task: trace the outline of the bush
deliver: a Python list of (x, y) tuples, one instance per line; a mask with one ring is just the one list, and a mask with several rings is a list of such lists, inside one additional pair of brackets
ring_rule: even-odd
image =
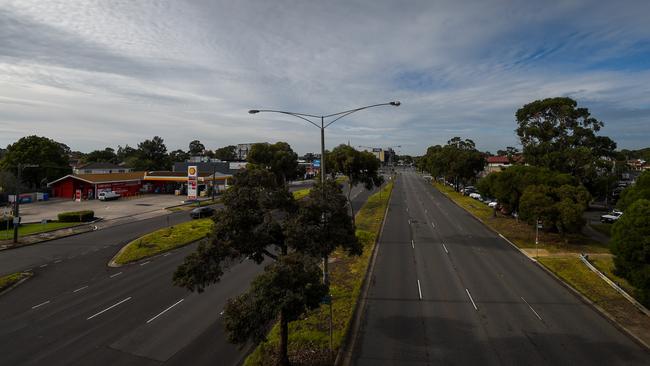
[[(8, 216), (6, 217), (0, 217), (0, 230), (5, 230), (8, 228), (10, 229), (13, 228), (13, 218), (12, 216)], [(8, 227), (7, 226), (8, 223)]]
[(83, 222), (92, 221), (94, 218), (94, 211), (90, 210), (83, 210), (85, 211), (67, 212), (63, 212), (58, 214), (58, 222)]

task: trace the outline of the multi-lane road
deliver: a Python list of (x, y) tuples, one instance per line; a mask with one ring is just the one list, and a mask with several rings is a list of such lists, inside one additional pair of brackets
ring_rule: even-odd
[[(107, 263), (122, 245), (136, 237), (167, 225), (168, 218), (171, 225), (190, 219), (185, 212), (116, 226), (89, 233), (13, 250), (0, 252), (0, 263), (3, 272), (31, 269), (35, 277), (0, 297), (0, 365), (222, 365), (234, 365), (240, 363), (248, 350), (228, 343), (221, 323), (220, 314), (228, 298), (238, 295), (247, 289), (250, 282), (263, 268), (247, 261), (232, 267), (219, 283), (210, 287), (200, 295), (173, 286), (171, 280), (174, 270), (196, 246), (192, 245), (134, 264), (118, 268), (107, 268)], [(370, 194), (358, 186), (353, 191), (353, 205), (357, 211)]]
[(537, 265), (454, 204), (415, 173), (408, 172), (401, 175), (395, 186), (378, 252), (364, 313), (353, 351), (353, 363), (360, 365), (414, 365), (436, 364), (453, 365), (649, 365), (650, 359), (648, 352), (632, 340)]

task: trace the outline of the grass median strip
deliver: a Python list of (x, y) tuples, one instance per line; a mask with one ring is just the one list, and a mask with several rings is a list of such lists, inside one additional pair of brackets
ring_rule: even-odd
[[(334, 353), (338, 352), (349, 326), (360, 293), (363, 280), (366, 272), (388, 203), (388, 199), (393, 186), (392, 181), (382, 188), (382, 194), (377, 193), (371, 196), (356, 215), (357, 236), (364, 247), (363, 254), (359, 257), (349, 257), (339, 250), (333, 253), (330, 266), (333, 321), (333, 335)], [(298, 364), (329, 364), (329, 305), (323, 305), (303, 319), (289, 324), (289, 353), (291, 361)], [(279, 329), (276, 324), (269, 334), (267, 341), (261, 343), (245, 361), (245, 365), (264, 365), (273, 363), (279, 340)]]
[[(18, 230), (18, 233), (20, 237), (28, 235), (36, 234), (80, 225), (80, 222), (63, 222), (53, 221), (44, 224), (40, 223), (21, 224)], [(1, 229), (5, 229), (0, 232), (0, 240), (7, 240), (13, 238), (13, 228), (7, 229), (3, 228)]]
[(213, 221), (209, 218), (194, 220), (166, 228), (161, 229), (145, 235), (127, 244), (118, 254), (114, 259), (114, 262), (121, 265), (136, 261), (145, 258), (179, 247), (189, 244), (205, 237), (211, 232), (213, 225)]
[(17, 283), (22, 280), (31, 276), (33, 274), (30, 272), (16, 272), (18, 273), (13, 273), (8, 275), (2, 276), (0, 276), (0, 292), (1, 292), (9, 288)]

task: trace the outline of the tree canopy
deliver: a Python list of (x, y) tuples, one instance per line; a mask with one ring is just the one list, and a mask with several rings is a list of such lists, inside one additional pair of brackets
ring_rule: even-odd
[(582, 186), (563, 185), (558, 187), (552, 187), (544, 184), (526, 186), (520, 201), (520, 217), (533, 225), (537, 219), (542, 221), (545, 228), (549, 230), (553, 230), (562, 234), (579, 232), (584, 223), (582, 216), (588, 205), (590, 198), (589, 192)]
[(297, 155), (291, 148), (289, 144), (285, 142), (278, 142), (274, 144), (264, 143), (259, 143), (253, 144), (248, 154), (247, 159), (249, 163), (249, 167), (253, 168), (257, 167), (267, 169), (274, 173), (280, 179), (281, 183), (296, 177), (298, 164)]
[(189, 143), (188, 153), (192, 156), (203, 156), (205, 153), (206, 148), (205, 147), (199, 140), (194, 140)]
[(233, 161), (237, 160), (237, 147), (233, 145), (229, 145), (214, 150), (214, 154), (213, 152), (214, 157), (220, 160), (225, 161)]
[(626, 210), (630, 206), (636, 201), (640, 199), (646, 199), (650, 200), (650, 171), (645, 171), (638, 177), (636, 183), (630, 186), (624, 190), (621, 194), (619, 201), (617, 203), (617, 207), (622, 210)]
[(475, 179), (479, 172), (483, 170), (485, 165), (485, 158), (484, 154), (477, 150), (473, 141), (469, 139), (462, 140), (460, 137), (454, 137), (444, 146), (437, 145), (429, 147), (426, 154), (422, 158), (418, 160), (419, 168), (428, 172), (433, 176), (443, 176), (448, 179), (456, 181), (459, 184), (466, 183)]
[(104, 162), (116, 164), (120, 162), (116, 153), (115, 154), (115, 150), (107, 146), (104, 150), (95, 150), (88, 153), (83, 156), (83, 161), (87, 163), (94, 162)]
[(14, 175), (18, 175), (18, 165), (36, 165), (39, 167), (24, 168), (21, 175), (23, 183), (32, 188), (43, 188), (48, 182), (70, 173), (69, 158), (70, 148), (66, 145), (45, 137), (33, 136), (22, 137), (14, 143), (8, 146), (4, 155), (0, 163), (0, 169), (11, 171)]
[(146, 140), (138, 144), (138, 148), (134, 155), (137, 158), (128, 160), (128, 164), (136, 170), (150, 171), (155, 170), (169, 170), (171, 165), (171, 164), (164, 141), (161, 137), (155, 136), (150, 140)]

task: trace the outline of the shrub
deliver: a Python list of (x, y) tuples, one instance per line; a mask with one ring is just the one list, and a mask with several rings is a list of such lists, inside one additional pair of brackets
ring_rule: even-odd
[(84, 211), (68, 212), (63, 212), (58, 214), (58, 221), (63, 222), (83, 222), (92, 221), (94, 218), (94, 211), (90, 210), (82, 210)]
[(8, 216), (6, 217), (0, 217), (0, 230), (5, 230), (8, 228), (10, 229), (13, 228), (13, 218), (12, 216)]

